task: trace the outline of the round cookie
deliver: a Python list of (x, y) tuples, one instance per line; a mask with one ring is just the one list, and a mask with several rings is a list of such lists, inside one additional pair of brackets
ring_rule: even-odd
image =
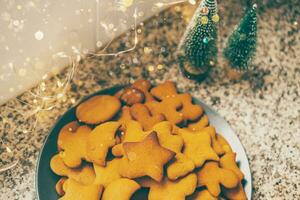
[(97, 124), (110, 120), (119, 110), (121, 106), (121, 104), (118, 98), (114, 96), (106, 95), (98, 95), (93, 97), (92, 97), (79, 105), (76, 109), (76, 117), (77, 117), (79, 121), (84, 122), (90, 124)]

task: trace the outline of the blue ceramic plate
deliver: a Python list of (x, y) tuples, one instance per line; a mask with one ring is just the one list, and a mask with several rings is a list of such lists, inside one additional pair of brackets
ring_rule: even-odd
[[(55, 183), (59, 180), (59, 176), (55, 175), (50, 168), (50, 161), (53, 155), (57, 154), (57, 140), (60, 129), (66, 124), (72, 121), (76, 120), (75, 111), (76, 105), (67, 111), (57, 122), (50, 133), (46, 139), (39, 156), (38, 160), (36, 178), (36, 186), (37, 198), (40, 200), (56, 200), (59, 198), (55, 190)], [(251, 199), (252, 191), (252, 185), (251, 174), (248, 160), (244, 149), (240, 141), (228, 124), (221, 116), (200, 100), (194, 98), (194, 103), (201, 105), (204, 109), (209, 118), (209, 122), (215, 127), (218, 133), (222, 134), (225, 138), (230, 144), (233, 150), (237, 155), (237, 160), (241, 169), (245, 176), (244, 188), (248, 199)], [(83, 99), (80, 103), (84, 101), (93, 96), (101, 94), (114, 94), (125, 86), (116, 86), (95, 93)], [(137, 196), (135, 199), (142, 199)], [(139, 195), (144, 195), (142, 194), (136, 194)]]

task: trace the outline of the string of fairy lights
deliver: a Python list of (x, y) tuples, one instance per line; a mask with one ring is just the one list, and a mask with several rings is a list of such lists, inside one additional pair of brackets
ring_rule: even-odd
[[(87, 55), (95, 57), (113, 56), (115, 57), (135, 50), (138, 44), (138, 31), (137, 27), (138, 9), (134, 7), (134, 12), (133, 16), (134, 20), (133, 31), (134, 31), (133, 46), (123, 50), (111, 53), (107, 53), (105, 52), (113, 40), (113, 37), (102, 49), (97, 52), (86, 52), (74, 47), (73, 52), (75, 56), (70, 56), (63, 52), (54, 53), (53, 58), (67, 58), (69, 61), (66, 76), (62, 78), (58, 78), (58, 76), (47, 74), (42, 77), (42, 82), (35, 88), (27, 91), (22, 95), (30, 95), (33, 102), (24, 101), (21, 97), (17, 97), (14, 99), (25, 107), (30, 107), (29, 112), (24, 112), (12, 107), (8, 104), (2, 106), (2, 108), (10, 111), (10, 113), (16, 113), (22, 117), (24, 124), (30, 118), (35, 118), (34, 123), (26, 130), (22, 130), (16, 126), (14, 126), (12, 121), (7, 117), (1, 114), (0, 118), (2, 121), (0, 124), (1, 135), (0, 136), (0, 146), (3, 152), (0, 152), (0, 163), (1, 163), (1, 158), (4, 153), (14, 157), (13, 162), (1, 165), (0, 166), (0, 173), (8, 170), (16, 166), (19, 160), (16, 157), (14, 152), (10, 146), (9, 142), (3, 140), (1, 136), (15, 132), (21, 132), (25, 134), (34, 133), (39, 122), (38, 117), (39, 113), (46, 111), (51, 111), (63, 102), (67, 101), (66, 96), (72, 80), (78, 68), (79, 61)], [(165, 2), (158, 2), (153, 6), (157, 8), (168, 7), (177, 4), (187, 2), (193, 5), (197, 2), (194, 0), (177, 0), (179, 1)], [(51, 85), (45, 84), (49, 78), (53, 78), (57, 92), (55, 95), (44, 95), (47, 90), (47, 87), (54, 87)], [(120, 0), (119, 3), (120, 8), (124, 13), (129, 8), (133, 6), (133, 0)], [(40, 31), (35, 33), (35, 38), (39, 40), (43, 39), (44, 33)], [(72, 98), (69, 100), (72, 104), (76, 103), (76, 99)], [(95, 1), (99, 4), (99, 0)], [(19, 72), (15, 71), (13, 72), (17, 73)], [(98, 44), (96, 44), (97, 48)]]

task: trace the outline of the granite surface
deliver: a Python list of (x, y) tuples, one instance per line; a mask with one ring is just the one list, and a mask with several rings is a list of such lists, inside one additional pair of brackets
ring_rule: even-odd
[[(101, 89), (120, 83), (127, 83), (141, 77), (149, 79), (155, 83), (168, 79), (175, 81), (180, 89), (191, 93), (213, 107), (217, 111), (229, 122), (245, 147), (249, 160), (253, 178), (253, 199), (300, 199), (300, 193), (300, 86), (300, 52), (299, 15), (300, 6), (292, 3), (283, 3), (282, 5), (261, 8), (259, 16), (259, 33), (258, 48), (254, 64), (255, 70), (245, 74), (241, 80), (235, 82), (228, 79), (222, 68), (224, 64), (220, 55), (219, 67), (215, 68), (207, 79), (200, 84), (186, 79), (180, 75), (174, 53), (176, 49), (179, 39), (183, 33), (193, 9), (192, 5), (182, 5), (173, 7), (144, 23), (139, 25), (137, 32), (139, 41), (137, 47), (131, 52), (114, 57), (101, 57), (92, 55), (82, 60), (74, 70), (70, 67), (31, 90), (0, 107), (0, 118), (1, 148), (0, 167), (12, 161), (19, 161), (15, 167), (5, 172), (0, 172), (0, 199), (18, 200), (27, 199), (35, 199), (35, 170), (37, 157), (43, 142), (58, 116), (62, 115), (67, 109), (82, 97)], [(219, 49), (223, 49), (226, 38), (240, 18), (242, 11), (240, 4), (232, 0), (221, 3), (219, 12), (222, 17), (219, 29)], [(126, 49), (133, 44), (133, 32), (129, 32), (113, 42), (108, 51), (112, 52)], [(6, 146), (11, 149), (12, 153), (6, 152)]]

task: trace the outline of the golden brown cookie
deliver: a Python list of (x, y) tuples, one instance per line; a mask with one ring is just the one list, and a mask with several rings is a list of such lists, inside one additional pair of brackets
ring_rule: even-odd
[(68, 179), (66, 177), (62, 177), (62, 179), (61, 177), (57, 183), (56, 183), (55, 187), (56, 191), (59, 196), (63, 196), (65, 193), (64, 188), (63, 190), (63, 186), (64, 182)]
[(225, 152), (220, 143), (218, 142), (217, 141), (216, 135), (216, 131), (214, 127), (210, 126), (204, 128), (197, 132), (208, 132), (210, 134), (212, 142), (212, 147), (217, 154), (219, 155), (223, 155)]
[(90, 124), (97, 124), (110, 120), (119, 110), (121, 106), (121, 104), (118, 98), (114, 96), (106, 95), (98, 95), (93, 97), (92, 97), (84, 102), (77, 106), (76, 111), (76, 116), (79, 121), (84, 122)]
[(147, 102), (155, 100), (151, 94), (150, 94), (149, 90), (150, 90), (152, 86), (150, 82), (148, 80), (140, 79), (136, 81), (132, 84), (132, 86), (130, 87), (138, 89), (144, 93), (145, 98), (145, 102)]
[(59, 149), (62, 150), (61, 154), (60, 154), (64, 162), (67, 166), (72, 168), (79, 167), (81, 164), (82, 160), (86, 158), (86, 141), (88, 137), (91, 130), (89, 127), (85, 126), (79, 126), (77, 122), (70, 122), (70, 123), (64, 126), (60, 132), (58, 136), (58, 140), (57, 144)]
[(226, 199), (235, 200), (247, 200), (247, 197), (243, 188), (243, 186), (240, 182), (235, 188), (231, 189), (224, 188), (223, 193), (226, 198)]
[(121, 159), (119, 158), (114, 158), (113, 160), (109, 161), (108, 161), (106, 166), (100, 166), (96, 164), (94, 164), (94, 168), (96, 176), (95, 182), (93, 183), (102, 185), (105, 187), (111, 183), (111, 182), (120, 178), (121, 178), (119, 171), (119, 168), (121, 163)]
[(172, 132), (173, 127), (171, 123), (167, 121), (162, 121), (164, 122), (157, 123), (152, 129), (152, 131), (156, 132), (158, 136), (159, 142), (161, 146), (170, 150), (176, 153), (179, 153), (181, 150), (183, 146), (183, 140), (180, 136), (176, 135), (173, 135)]
[(102, 197), (102, 200), (130, 200), (132, 195), (139, 189), (140, 189), (140, 185), (136, 182), (133, 180), (125, 178), (122, 178), (115, 180), (108, 185), (105, 190)]
[(201, 168), (197, 174), (198, 178), (198, 186), (206, 186), (211, 195), (215, 196), (213, 197), (218, 197), (221, 191), (220, 185), (222, 185), (226, 188), (234, 188), (238, 185), (239, 181), (239, 180), (236, 174), (230, 170), (221, 168), (219, 167), (217, 162), (209, 161), (211, 162), (206, 162), (202, 168)]
[(213, 160), (218, 161), (219, 159), (218, 155), (216, 154), (211, 145), (211, 137), (209, 133), (205, 131), (206, 132), (195, 132), (187, 130), (181, 129), (177, 132), (182, 136), (184, 143), (184, 145), (183, 154), (193, 161), (196, 167), (199, 167), (203, 165), (205, 161), (209, 160)]
[(231, 147), (230, 145), (222, 135), (218, 134), (216, 134), (217, 141), (221, 146), (225, 153), (226, 152), (233, 152)]
[(118, 92), (117, 92), (115, 96), (119, 98), (120, 100), (126, 104), (126, 105), (131, 106), (137, 103), (143, 103), (145, 99), (145, 95), (144, 95), (143, 91), (140, 90), (135, 88), (130, 87), (126, 87), (128, 88), (123, 89)]
[(120, 126), (120, 122), (107, 122), (97, 126), (89, 135), (86, 142), (87, 142), (86, 159), (90, 162), (92, 162), (102, 166), (104, 166), (106, 162), (106, 157), (109, 149), (115, 145), (116, 141), (115, 136), (116, 132)]
[(199, 131), (204, 128), (208, 126), (209, 124), (209, 120), (207, 115), (203, 115), (205, 116), (202, 116), (199, 120), (194, 122), (190, 122), (187, 127), (189, 127), (187, 128), (193, 131)]
[(133, 120), (133, 119), (130, 113), (130, 107), (126, 106), (123, 106), (121, 109), (120, 115), (117, 121), (120, 123), (121, 123), (121, 125), (120, 130), (125, 131), (126, 129), (126, 123), (132, 120)]
[(58, 200), (99, 200), (101, 196), (103, 190), (103, 186), (94, 184), (86, 185), (81, 184), (72, 179), (69, 179), (65, 181), (63, 189), (65, 190), (65, 195)]
[(127, 142), (123, 143), (123, 147), (125, 155), (122, 159), (120, 170), (120, 174), (124, 177), (131, 178), (136, 178), (144, 176), (148, 176), (159, 182), (163, 177), (163, 168), (166, 163), (174, 157), (175, 153), (165, 148), (160, 145), (158, 139), (157, 134), (154, 132), (148, 135), (143, 141), (139, 142)]
[(131, 116), (142, 125), (145, 131), (146, 131), (150, 130), (153, 126), (159, 122), (163, 121), (165, 119), (163, 115), (161, 114), (154, 114), (152, 115), (148, 108), (145, 105), (141, 104), (134, 104), (130, 109)]
[[(152, 130), (148, 131), (144, 131), (143, 132), (142, 127), (139, 122), (133, 121), (129, 121), (126, 126), (126, 130), (123, 136), (123, 143), (126, 142), (137, 142), (142, 140), (147, 136), (153, 131), (157, 133), (159, 140), (160, 145), (172, 151), (176, 152), (180, 152), (182, 148), (183, 144), (183, 141), (181, 137), (177, 135), (173, 135), (172, 132), (172, 125), (168, 122), (166, 121), (160, 122), (154, 126), (153, 126)], [(113, 147), (112, 150), (113, 155), (118, 156), (122, 156), (123, 154), (122, 144), (120, 144)]]
[(182, 108), (181, 106), (180, 112), (183, 116), (183, 120), (195, 120), (201, 116), (203, 112), (203, 108), (199, 105), (193, 104), (191, 95), (187, 93), (183, 94), (179, 94), (174, 83), (170, 81), (166, 81), (165, 83), (159, 84), (151, 90), (151, 94), (155, 97), (162, 101), (165, 99), (169, 98), (174, 100), (176, 99), (181, 102)]
[(231, 152), (229, 152), (227, 153), (220, 158), (220, 166), (225, 169), (228, 169), (234, 172), (238, 177), (241, 182), (244, 178), (244, 175), (237, 165), (236, 162), (236, 154)]
[(194, 162), (181, 153), (177, 153), (175, 157), (175, 159), (167, 168), (167, 175), (170, 180), (175, 180), (186, 175), (194, 170), (195, 167)]
[(94, 182), (95, 178), (95, 174), (93, 169), (90, 165), (86, 164), (77, 168), (70, 168), (65, 165), (62, 159), (59, 154), (57, 154), (53, 156), (50, 162), (50, 167), (54, 173), (60, 176), (63, 176), (74, 179), (75, 180), (80, 183), (85, 184), (90, 184)]
[(178, 179), (175, 181), (171, 181), (166, 177), (160, 182), (151, 181), (151, 182), (147, 184), (150, 186), (150, 189), (148, 197), (149, 200), (184, 200), (187, 196), (192, 194), (195, 190), (197, 185), (197, 178), (196, 174), (192, 173), (193, 174), (190, 174), (185, 177)]
[(205, 190), (197, 191), (195, 192), (192, 196), (187, 199), (189, 200), (218, 200), (218, 198), (211, 195), (208, 190), (204, 189)]
[(145, 104), (153, 114), (160, 114), (164, 115), (167, 120), (168, 121), (173, 124), (178, 124), (182, 122), (183, 122), (183, 114), (176, 110), (183, 106), (182, 105), (179, 99), (175, 98), (164, 98), (161, 102), (153, 101), (146, 102)]
[[(126, 129), (122, 137), (122, 142), (138, 142), (144, 139), (149, 133), (143, 131), (141, 124), (136, 121), (132, 120), (131, 120), (126, 123), (125, 128)], [(113, 155), (118, 157), (123, 155), (123, 148), (122, 144), (123, 143), (115, 145), (112, 149), (112, 153)]]

